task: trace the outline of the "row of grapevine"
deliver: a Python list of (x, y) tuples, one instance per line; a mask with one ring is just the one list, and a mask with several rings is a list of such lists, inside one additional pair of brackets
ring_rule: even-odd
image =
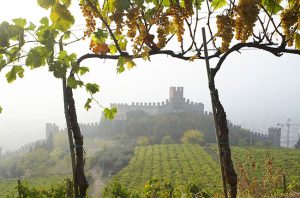
[(174, 144), (172, 145), (157, 145), (136, 147), (134, 156), (127, 167), (126, 167), (115, 176), (115, 180), (119, 181), (128, 187), (137, 190), (147, 182), (152, 179), (157, 179), (162, 182), (169, 181), (176, 185), (182, 185), (189, 181), (194, 181), (204, 188), (212, 192), (215, 192), (221, 190), (220, 178), (218, 165), (204, 150), (202, 146), (190, 144)]

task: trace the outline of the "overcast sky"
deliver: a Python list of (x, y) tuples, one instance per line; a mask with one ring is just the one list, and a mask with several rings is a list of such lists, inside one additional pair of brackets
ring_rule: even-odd
[[(242, 54), (234, 53), (229, 56), (218, 75), (216, 84), (223, 104), (227, 113), (228, 120), (253, 130), (266, 131), (269, 126), (276, 126), (277, 122), (284, 123), (290, 117), (293, 123), (300, 123), (300, 56), (294, 55), (286, 55), (278, 58), (266, 52), (255, 50), (242, 51)], [(184, 96), (196, 102), (203, 102), (207, 111), (211, 111), (210, 101), (204, 61), (188, 62), (164, 56), (156, 56), (151, 58), (151, 62), (137, 61), (137, 67), (121, 74), (116, 73), (116, 61), (93, 60), (85, 61), (83, 65), (91, 66), (91, 72), (83, 79), (98, 83), (101, 87), (101, 92), (95, 96), (104, 106), (108, 106), (111, 102), (129, 103), (134, 102), (161, 102), (168, 98), (169, 86), (184, 86)], [(65, 125), (63, 110), (61, 81), (53, 77), (44, 67), (32, 71), (26, 70), (24, 79), (19, 79), (12, 84), (6, 84), (5, 73), (9, 70), (4, 70), (0, 75), (0, 104), (4, 110), (0, 117), (0, 145), (5, 151), (16, 148), (27, 142), (45, 137), (45, 123), (50, 122), (57, 123), (63, 129)], [(11, 0), (1, 2), (0, 13), (0, 20), (7, 20), (18, 17), (22, 17), (37, 23), (41, 17), (46, 16), (47, 12), (37, 6), (36, 0)], [(82, 108), (88, 95), (82, 90), (76, 90), (75, 94), (79, 123), (99, 122), (101, 115), (101, 110), (95, 104), (93, 109), (87, 112)], [(71, 51), (75, 49), (79, 56), (89, 52), (88, 43), (84, 42), (71, 47)], [(73, 29), (80, 35), (83, 21), (79, 19)], [(72, 10), (80, 15), (77, 4)], [(216, 62), (212, 60), (212, 67)]]

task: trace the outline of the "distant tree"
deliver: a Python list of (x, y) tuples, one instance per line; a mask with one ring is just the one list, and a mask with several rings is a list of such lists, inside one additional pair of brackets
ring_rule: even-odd
[(167, 135), (163, 137), (161, 141), (161, 144), (174, 144), (175, 142), (171, 136), (169, 135)]
[(142, 146), (148, 145), (149, 143), (149, 138), (144, 136), (140, 137), (137, 141), (137, 145)]
[(189, 130), (185, 132), (184, 133), (181, 139), (181, 142), (185, 144), (191, 143), (194, 144), (198, 144), (203, 145), (205, 144), (204, 139), (204, 134), (202, 132), (195, 130)]

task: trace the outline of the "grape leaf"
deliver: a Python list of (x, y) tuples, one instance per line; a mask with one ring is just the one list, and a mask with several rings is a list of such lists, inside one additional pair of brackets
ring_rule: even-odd
[(59, 30), (64, 32), (68, 30), (74, 24), (75, 20), (74, 16), (71, 13), (67, 8), (68, 7), (59, 3), (57, 3), (52, 7), (50, 16), (52, 23), (53, 21), (53, 26)]
[(30, 22), (28, 27), (24, 29), (34, 31), (36, 27), (36, 25), (31, 22)]
[(15, 24), (15, 25), (19, 27), (24, 28), (27, 22), (26, 23), (26, 19), (21, 18), (17, 18), (12, 20)]
[(262, 0), (262, 5), (264, 5), (267, 11), (271, 14), (276, 14), (284, 8), (276, 1), (274, 0)]
[(92, 99), (90, 98), (88, 98), (84, 106), (84, 108), (88, 111), (91, 107), (91, 105), (90, 105), (92, 101)]
[(17, 75), (21, 78), (25, 77), (24, 76), (24, 68), (23, 70), (22, 66), (13, 66), (13, 68), (6, 74), (6, 78), (8, 83), (12, 83), (13, 81), (17, 79)]
[(51, 7), (55, 4), (56, 0), (38, 0), (38, 2), (39, 6), (45, 9), (49, 9)]
[(46, 64), (46, 60), (49, 55), (49, 52), (46, 47), (39, 46), (34, 48), (33, 48), (29, 51), (28, 56), (25, 62), (25, 64), (31, 68), (32, 69), (42, 66), (44, 66)]
[(114, 118), (117, 113), (117, 107), (116, 109), (115, 107), (111, 109), (107, 108), (104, 109), (104, 115), (106, 119), (110, 119), (110, 120), (114, 119)]
[(225, 6), (226, 4), (227, 6), (227, 4), (226, 0), (213, 0), (211, 4), (211, 8), (212, 6), (213, 10), (216, 10)]
[(3, 111), (3, 109), (0, 105), (0, 115)]
[(99, 85), (98, 85), (94, 83), (87, 83), (86, 86), (86, 91), (90, 93), (90, 94), (94, 94), (98, 92), (99, 92)]
[(67, 79), (67, 83), (68, 87), (72, 87), (70, 88), (75, 89), (79, 86), (81, 87), (85, 84), (81, 81), (79, 80), (77, 80), (72, 76), (71, 76)]

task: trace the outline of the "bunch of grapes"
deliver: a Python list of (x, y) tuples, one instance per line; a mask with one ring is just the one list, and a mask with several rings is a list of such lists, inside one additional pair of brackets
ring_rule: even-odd
[(184, 4), (185, 10), (187, 16), (192, 16), (194, 14), (193, 7), (193, 0), (184, 0)]
[(182, 42), (183, 38), (182, 37), (184, 33), (185, 29), (184, 28), (184, 20), (187, 16), (185, 11), (178, 3), (172, 2), (171, 1), (170, 7), (166, 12), (166, 13), (174, 18), (174, 22), (177, 30), (176, 33), (177, 38), (178, 42)]
[(111, 20), (115, 22), (116, 26), (116, 34), (121, 34), (121, 31), (123, 27), (123, 20), (124, 12), (117, 9), (116, 10), (110, 17)]
[(85, 38), (86, 36), (90, 37), (93, 32), (94, 32), (96, 28), (96, 24), (95, 17), (96, 15), (91, 7), (87, 4), (80, 4), (80, 7), (82, 11), (84, 18), (85, 16), (86, 24), (86, 28), (87, 28), (84, 33)]
[(221, 47), (220, 49), (222, 53), (227, 51), (229, 49), (230, 43), (234, 35), (233, 33), (234, 31), (234, 19), (228, 15), (218, 15), (217, 18), (217, 25), (218, 31), (216, 34), (217, 37), (221, 37), (222, 38), (222, 42)]
[(298, 19), (298, 27), (299, 25), (300, 17), (298, 18), (298, 13), (300, 5), (296, 6), (292, 7), (294, 8), (287, 9), (283, 11), (282, 12), (280, 16), (281, 16), (282, 24), (281, 24), (285, 35), (288, 46), (292, 46), (293, 44), (294, 39), (293, 34), (293, 27), (297, 22)]
[(134, 38), (136, 35), (137, 27), (138, 25), (136, 21), (138, 19), (139, 15), (139, 8), (137, 7), (135, 8), (131, 8), (127, 11), (126, 18), (127, 16), (126, 25), (127, 25), (129, 29), (128, 28), (127, 36), (130, 38)]
[(158, 40), (157, 47), (161, 49), (161, 48), (165, 47), (167, 40), (168, 30), (169, 24), (169, 20), (168, 16), (164, 13), (162, 13), (158, 18), (157, 23), (158, 27), (157, 30), (157, 34)]
[(242, 42), (246, 42), (248, 38), (252, 35), (253, 29), (258, 18), (259, 10), (259, 4), (261, 0), (240, 0), (238, 5), (236, 8), (236, 19), (235, 24), (236, 34), (236, 38), (237, 40), (241, 40)]

